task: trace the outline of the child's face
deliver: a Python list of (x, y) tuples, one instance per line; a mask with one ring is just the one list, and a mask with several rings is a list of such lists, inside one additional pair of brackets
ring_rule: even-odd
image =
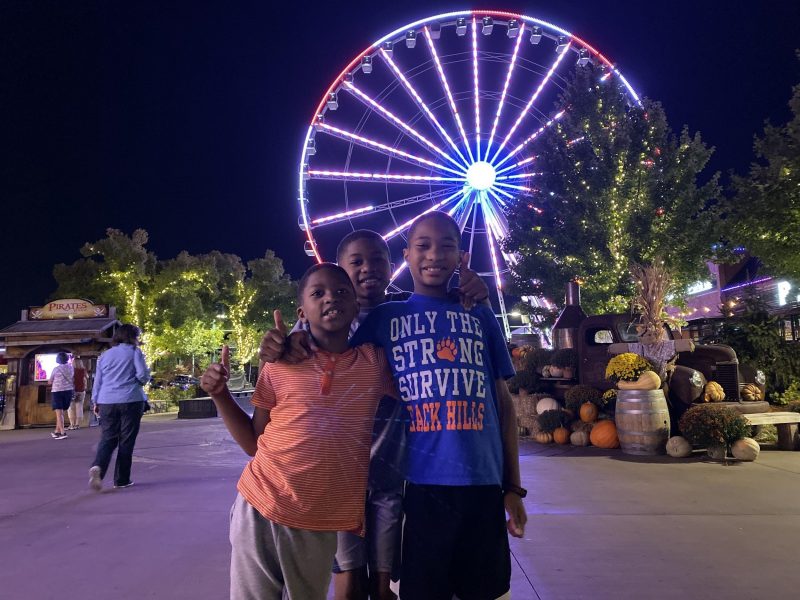
[(355, 289), (359, 301), (368, 306), (383, 302), (385, 298), (385, 292), (391, 276), (391, 265), (385, 249), (371, 239), (356, 239), (345, 247), (341, 257), (340, 265), (348, 274)]
[(448, 283), (459, 264), (460, 258), (459, 242), (451, 227), (437, 219), (427, 219), (417, 225), (412, 237), (408, 241), (408, 247), (404, 251), (404, 256), (414, 282), (415, 292), (440, 295), (446, 293)]
[(298, 309), (298, 316), (308, 321), (312, 328), (312, 332), (316, 330), (331, 333), (342, 331), (349, 331), (350, 325), (358, 313), (358, 305), (352, 287), (343, 274), (327, 269), (322, 269), (311, 274), (303, 291), (302, 304)]

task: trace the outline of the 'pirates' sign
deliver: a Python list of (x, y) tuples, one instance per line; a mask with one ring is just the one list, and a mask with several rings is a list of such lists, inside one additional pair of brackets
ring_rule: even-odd
[(96, 305), (87, 300), (79, 299), (60, 299), (47, 303), (46, 305), (38, 307), (30, 307), (28, 310), (28, 320), (66, 319), (102, 318), (108, 316), (108, 305)]

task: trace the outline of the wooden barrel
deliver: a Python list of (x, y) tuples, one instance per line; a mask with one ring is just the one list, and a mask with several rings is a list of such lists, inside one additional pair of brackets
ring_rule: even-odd
[(659, 390), (619, 390), (617, 396), (615, 418), (620, 445), (624, 453), (636, 455), (650, 455), (665, 454), (666, 446), (670, 433), (670, 418), (667, 404), (663, 391)]

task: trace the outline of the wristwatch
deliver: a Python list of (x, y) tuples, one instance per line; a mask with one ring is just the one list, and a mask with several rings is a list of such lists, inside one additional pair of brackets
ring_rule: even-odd
[(527, 495), (527, 490), (517, 485), (506, 483), (503, 487), (503, 493), (513, 493), (517, 495), (521, 498), (525, 498)]

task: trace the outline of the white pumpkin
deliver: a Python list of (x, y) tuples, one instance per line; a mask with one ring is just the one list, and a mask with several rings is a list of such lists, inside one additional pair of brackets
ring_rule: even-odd
[(692, 453), (692, 446), (683, 436), (673, 436), (667, 441), (666, 448), (667, 453), (673, 457), (680, 458), (689, 457)]
[(590, 442), (590, 437), (588, 432), (584, 430), (573, 432), (570, 436), (570, 441), (572, 445), (579, 446), (588, 446)]
[(743, 461), (755, 461), (760, 453), (760, 446), (753, 438), (743, 438), (733, 443), (731, 447), (731, 452), (734, 458)]
[(537, 414), (541, 414), (548, 410), (556, 410), (560, 408), (558, 401), (553, 398), (547, 397), (539, 400), (536, 405), (536, 410)]

